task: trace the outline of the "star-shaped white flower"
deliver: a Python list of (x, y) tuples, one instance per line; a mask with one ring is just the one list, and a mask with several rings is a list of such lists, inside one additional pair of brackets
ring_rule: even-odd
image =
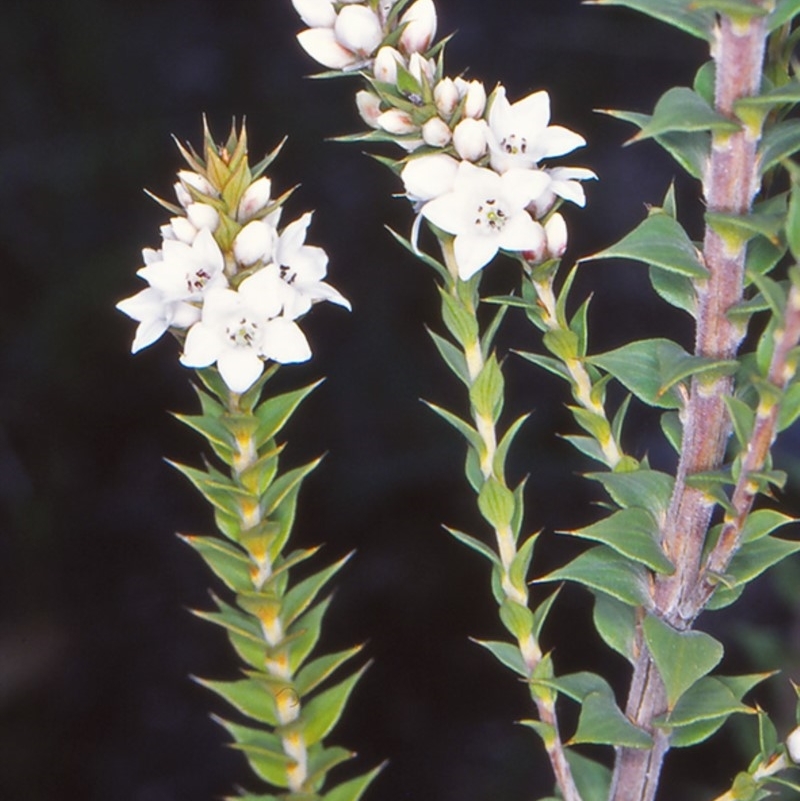
[(225, 383), (232, 391), (241, 393), (247, 390), (262, 374), (265, 358), (282, 363), (302, 362), (310, 358), (311, 352), (306, 338), (295, 322), (281, 314), (281, 298), (274, 292), (275, 278), (263, 269), (243, 280), (237, 291), (217, 288), (210, 290), (205, 297), (201, 319), (189, 329), (180, 361), (184, 366), (198, 368), (207, 367), (215, 363)]
[(541, 192), (548, 180), (540, 171), (512, 169), (500, 175), (489, 169), (477, 167), (469, 162), (464, 161), (459, 164), (452, 191), (433, 199), (422, 207), (421, 213), (432, 224), (455, 237), (454, 252), (460, 278), (467, 280), (490, 261), (499, 250), (516, 251), (536, 251), (542, 247), (545, 235), (542, 226), (524, 210)]
[(548, 186), (534, 202), (534, 211), (537, 216), (544, 216), (551, 208), (557, 197), (575, 204), (583, 208), (586, 203), (586, 196), (581, 181), (596, 179), (597, 175), (590, 169), (578, 167), (558, 167), (550, 169), (546, 169), (542, 171), (548, 178)]
[(274, 263), (265, 269), (272, 271), (280, 279), (282, 290), (283, 314), (287, 317), (294, 319), (308, 312), (313, 304), (323, 301), (329, 301), (350, 310), (352, 305), (339, 291), (329, 284), (323, 281), (327, 273), (328, 256), (322, 248), (305, 244), (307, 230), (313, 214), (307, 213), (288, 225), (280, 235), (275, 248)]
[(164, 295), (165, 302), (185, 300), (190, 301), (200, 301), (209, 289), (227, 286), (227, 280), (224, 274), (224, 259), (221, 251), (209, 229), (201, 229), (190, 245), (180, 241), (171, 239), (164, 239), (160, 260), (151, 262), (136, 273)]
[(152, 344), (158, 339), (171, 327), (182, 329), (188, 328), (200, 319), (200, 308), (183, 301), (170, 301), (165, 299), (164, 294), (151, 286), (136, 294), (117, 303), (116, 308), (139, 323), (130, 351), (134, 353)]
[(488, 117), (489, 129), (488, 135), (491, 166), (500, 173), (512, 168), (531, 168), (544, 158), (561, 156), (587, 144), (582, 136), (564, 127), (550, 125), (550, 100), (546, 91), (538, 91), (511, 105), (506, 97), (505, 88), (500, 85), (495, 90)]

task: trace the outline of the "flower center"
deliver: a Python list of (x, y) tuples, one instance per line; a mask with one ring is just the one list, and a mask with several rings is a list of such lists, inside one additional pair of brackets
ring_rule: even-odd
[(253, 347), (258, 334), (259, 324), (243, 316), (228, 325), (226, 329), (226, 333), (232, 344), (238, 347)]
[(487, 233), (495, 233), (501, 231), (508, 219), (508, 215), (498, 203), (495, 198), (485, 200), (478, 205), (477, 212), (474, 222), (476, 227)]
[(210, 273), (203, 268), (199, 268), (194, 272), (188, 273), (186, 278), (187, 284), (187, 290), (191, 293), (202, 292), (212, 277)]
[(502, 139), (501, 143), (501, 147), (508, 155), (525, 155), (528, 149), (527, 140), (524, 136), (519, 136), (513, 133)]
[(290, 268), (282, 264), (279, 268), (279, 274), (281, 279), (288, 284), (291, 285), (294, 283), (297, 277), (297, 272), (290, 272)]

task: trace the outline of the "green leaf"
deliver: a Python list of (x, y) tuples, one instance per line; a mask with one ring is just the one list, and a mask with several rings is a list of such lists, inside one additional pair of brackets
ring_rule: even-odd
[(606, 644), (633, 664), (635, 662), (634, 647), (636, 632), (636, 610), (632, 607), (621, 602), (601, 592), (595, 592), (595, 599), (593, 619), (595, 627)]
[(732, 17), (738, 22), (745, 22), (755, 17), (767, 16), (770, 13), (768, 9), (762, 6), (757, 5), (748, 0), (692, 0), (692, 7), (699, 9), (709, 9), (718, 13)]
[(336, 562), (297, 584), (287, 593), (282, 602), (281, 609), (281, 618), (285, 626), (289, 626), (294, 621), (308, 608), (325, 585), (349, 560), (353, 556), (353, 551)]
[(562, 439), (569, 442), (580, 452), (586, 456), (605, 465), (606, 463), (606, 457), (597, 441), (590, 437), (575, 435), (562, 435)]
[(741, 532), (741, 539), (743, 543), (752, 542), (768, 535), (778, 528), (792, 522), (797, 522), (797, 519), (774, 510), (762, 509), (750, 513), (747, 517)]
[(579, 530), (558, 532), (605, 544), (619, 553), (660, 573), (671, 574), (675, 569), (658, 544), (659, 528), (650, 513), (644, 509), (634, 507), (620, 510), (604, 520)]
[(589, 0), (588, 4), (624, 6), (660, 20), (698, 38), (711, 41), (711, 33), (714, 21), (714, 15), (712, 11), (706, 10), (694, 10), (691, 0)]
[(341, 717), (348, 699), (356, 684), (371, 663), (367, 663), (362, 668), (340, 683), (316, 696), (304, 706), (302, 714), (304, 739), (308, 745), (312, 745), (322, 740), (333, 728)]
[(477, 414), (482, 417), (490, 419), (496, 423), (500, 416), (504, 401), (504, 380), (503, 375), (495, 355), (493, 353), (486, 361), (469, 391), (470, 400)]
[(528, 637), (532, 633), (534, 624), (533, 613), (526, 607), (515, 601), (506, 598), (502, 603), (499, 611), (501, 620), (503, 624), (510, 633), (518, 639), (522, 639)]
[(687, 313), (694, 318), (696, 314), (696, 295), (691, 281), (688, 277), (651, 265), (649, 269), (649, 276), (651, 284), (658, 295), (669, 304)]
[(234, 451), (234, 441), (218, 417), (207, 415), (190, 415), (174, 414), (173, 416), (188, 427), (196, 431), (205, 437), (216, 453), (226, 464), (230, 464)]
[(580, 261), (611, 258), (625, 258), (656, 266), (674, 273), (697, 279), (705, 279), (708, 275), (707, 271), (700, 261), (697, 250), (679, 223), (670, 216), (660, 211), (653, 211), (640, 225), (615, 244), (592, 256), (586, 257)]
[(669, 411), (661, 415), (660, 424), (663, 432), (668, 441), (676, 452), (680, 455), (682, 444), (682, 425), (678, 412)]
[(771, 14), (767, 22), (769, 31), (771, 32), (784, 24), (800, 13), (800, 0), (778, 0), (775, 9)]
[(632, 724), (618, 708), (612, 697), (600, 692), (589, 693), (583, 702), (576, 732), (570, 740), (568, 744), (593, 743), (644, 749), (652, 748), (653, 743), (652, 738), (646, 732)]
[(220, 610), (219, 612), (207, 612), (200, 610), (192, 610), (192, 614), (200, 618), (221, 626), (232, 632), (261, 646), (264, 644), (262, 631), (255, 618), (240, 611), (212, 595)]
[(216, 538), (179, 535), (181, 539), (195, 549), (218, 577), (234, 592), (244, 591), (252, 588), (252, 582), (250, 571), (255, 566), (245, 553), (239, 548)]
[(684, 349), (669, 339), (653, 339), (634, 342), (611, 351), (591, 357), (587, 360), (614, 376), (623, 386), (648, 405), (663, 408), (676, 409), (681, 407), (681, 402), (673, 391), (661, 392), (665, 382), (685, 360), (693, 358)]
[[(287, 629), (287, 638), (292, 637), (289, 652), (289, 660), (292, 673), (296, 672), (305, 661), (315, 646), (320, 636), (322, 620), (330, 604), (330, 596), (314, 606)], [(263, 667), (263, 660), (260, 666)]]
[(637, 507), (646, 509), (657, 517), (665, 513), (669, 506), (674, 484), (674, 478), (668, 474), (646, 468), (641, 468), (634, 471), (617, 473), (595, 472), (586, 474), (587, 478), (600, 482), (613, 500), (622, 508)]
[(445, 530), (458, 540), (487, 559), (494, 565), (500, 565), (500, 560), (496, 553), (487, 545), (481, 541), (463, 532), (444, 526)]
[(537, 606), (533, 613), (533, 627), (532, 631), (534, 640), (539, 643), (543, 626), (556, 599), (560, 592), (560, 588), (558, 588), (553, 592), (543, 601)]
[[(407, 239), (387, 226), (387, 230), (395, 240), (422, 262), (435, 270), (444, 281), (446, 285), (453, 280), (444, 264), (435, 259), (417, 248)], [(396, 137), (391, 136), (392, 141), (396, 141)]]
[(427, 401), (423, 401), (426, 405), (459, 432), (467, 441), (469, 445), (477, 450), (482, 447), (481, 439), (477, 431), (468, 423), (461, 418), (445, 409)]
[(670, 746), (676, 748), (683, 748), (692, 746), (705, 741), (718, 731), (725, 723), (730, 715), (726, 715), (719, 717), (700, 721), (673, 729), (670, 735)]
[(288, 788), (287, 768), (293, 765), (294, 761), (283, 752), (280, 738), (276, 735), (262, 730), (246, 726), (242, 726), (214, 716), (213, 719), (229, 732), (235, 741), (235, 747), (244, 752), (250, 765), (256, 774), (266, 782), (281, 788)]
[(440, 287), (439, 289), (442, 305), (442, 318), (445, 325), (454, 338), (464, 347), (477, 341), (479, 332), (477, 318), (462, 303), (445, 289)]
[(257, 446), (260, 446), (277, 435), (287, 422), (298, 407), (322, 382), (321, 380), (300, 389), (270, 398), (261, 403), (254, 411), (259, 423), (256, 435)]
[(777, 429), (779, 432), (784, 430), (791, 426), (800, 416), (800, 384), (795, 383), (789, 386), (784, 394), (780, 404), (777, 425)]
[(727, 573), (734, 585), (746, 584), (774, 565), (791, 555), (800, 551), (800, 542), (789, 541), (770, 536), (745, 543), (734, 556), (728, 568)]
[(687, 87), (672, 87), (657, 102), (651, 119), (632, 140), (637, 141), (668, 133), (710, 131), (735, 133), (741, 129), (739, 125), (716, 111), (698, 94)]
[(271, 515), (284, 500), (291, 496), (292, 492), (298, 489), (307, 475), (314, 470), (321, 460), (316, 459), (304, 465), (287, 472), (275, 480), (263, 497), (261, 504), (265, 516)]
[(735, 713), (753, 713), (752, 709), (739, 701), (729, 687), (714, 677), (706, 676), (694, 684), (680, 699), (670, 714), (656, 721), (656, 725), (670, 728), (725, 718)]
[(762, 138), (759, 146), (760, 166), (760, 171), (762, 175), (777, 165), (784, 159), (791, 157), (800, 149), (800, 119), (788, 119), (768, 128)]
[(800, 188), (797, 183), (793, 183), (788, 206), (788, 212), (786, 218), (786, 232), (787, 242), (792, 255), (796, 262), (800, 257)]
[(268, 690), (263, 683), (254, 679), (246, 679), (230, 682), (214, 681), (195, 678), (196, 682), (218, 694), (236, 709), (254, 720), (274, 726), (279, 725), (273, 695)]
[[(355, 757), (355, 753), (344, 748), (338, 747), (316, 749), (312, 747), (309, 751), (308, 757), (308, 782), (312, 787), (321, 785), (326, 774), (334, 767)], [(301, 798), (296, 801), (303, 801)]]
[(684, 693), (712, 670), (720, 661), (724, 653), (724, 647), (710, 635), (696, 631), (688, 631), (680, 632), (654, 616), (648, 615), (644, 620), (642, 625), (645, 639), (666, 688), (668, 705), (671, 710)]
[(579, 672), (551, 678), (534, 680), (533, 684), (539, 684), (556, 690), (567, 697), (579, 703), (592, 693), (603, 694), (610, 698), (614, 698), (612, 689), (606, 680), (597, 674), (587, 671), (579, 671)]
[(740, 446), (746, 447), (754, 427), (755, 413), (753, 409), (741, 400), (732, 396), (726, 396), (722, 399), (725, 401), (734, 429), (737, 440)]
[(483, 485), (478, 496), (478, 505), (482, 515), (496, 530), (509, 527), (514, 516), (515, 502), (513, 493), (492, 475)]
[(518, 418), (508, 429), (503, 436), (496, 450), (494, 460), (494, 468), (495, 472), (501, 480), (505, 481), (505, 463), (509, 449), (522, 426), (529, 418), (530, 414), (524, 414)]
[(583, 585), (592, 590), (599, 590), (631, 606), (645, 606), (648, 602), (647, 578), (645, 569), (605, 546), (598, 546), (588, 550), (566, 565), (536, 580), (536, 583), (555, 581), (572, 581)]
[(611, 771), (599, 763), (578, 753), (569, 748), (566, 752), (566, 758), (571, 770), (577, 788), (582, 801), (607, 801), (611, 780)]
[(529, 679), (529, 672), (524, 662), (518, 647), (509, 643), (493, 641), (484, 641), (473, 638), (469, 638), (474, 642), (487, 650), (491, 653), (505, 666), (525, 679)]
[(431, 330), (427, 329), (440, 355), (445, 363), (456, 376), (469, 388), (471, 385), (471, 381), (464, 354), (455, 346), (443, 337), (437, 334)]
[(384, 765), (380, 765), (368, 773), (343, 783), (334, 788), (324, 795), (324, 801), (358, 801), (371, 783), (384, 767)]
[(302, 698), (326, 680), (337, 670), (361, 651), (363, 646), (359, 645), (348, 649), (320, 657), (307, 664), (296, 676), (294, 682), (297, 693)]

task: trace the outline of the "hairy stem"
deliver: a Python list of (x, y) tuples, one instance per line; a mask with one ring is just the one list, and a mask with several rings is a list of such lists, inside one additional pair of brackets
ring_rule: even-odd
[[(684, 413), (683, 439), (675, 486), (662, 535), (662, 547), (675, 566), (673, 575), (656, 577), (651, 611), (680, 630), (690, 627), (699, 612), (691, 603), (701, 568), (701, 556), (715, 503), (701, 491), (687, 486), (688, 476), (720, 467), (731, 428), (724, 399), (732, 390), (732, 378), (694, 378)], [(702, 254), (709, 273), (707, 280), (696, 282), (697, 301), (696, 355), (718, 359), (732, 359), (737, 352), (745, 330), (728, 317), (728, 311), (742, 300), (746, 246), (726, 239), (707, 225)], [(666, 693), (640, 633), (638, 658), (625, 712), (633, 722), (653, 734), (657, 745), (650, 751), (619, 748), (610, 795), (611, 801), (651, 801), (655, 797), (663, 759), (669, 746), (666, 736), (654, 729), (653, 719), (666, 711)], [(761, 82), (766, 36), (763, 18), (757, 17), (738, 25), (723, 15), (714, 32), (712, 51), (716, 66), (715, 110), (734, 120), (735, 100), (758, 93)], [(706, 204), (710, 212), (747, 215), (758, 188), (757, 146), (760, 133), (745, 128), (735, 134), (715, 133), (703, 185)]]
[[(550, 728), (550, 735), (543, 737), (545, 747), (558, 786), (565, 801), (582, 801), (575, 784), (560, 735), (555, 705), (555, 694), (548, 692), (535, 692), (532, 687), (531, 695), (536, 705), (540, 720)], [(526, 583), (512, 580), (511, 567), (517, 555), (516, 537), (510, 526), (495, 526), (495, 535), (501, 569), (501, 588), (506, 599), (527, 608), (529, 604), (529, 596)], [(497, 471), (494, 458), (497, 450), (497, 433), (493, 419), (480, 413), (471, 405), (472, 419), (483, 446), (481, 469), (484, 480), (493, 479), (505, 486), (504, 477)], [(542, 660), (542, 651), (532, 632), (517, 638), (517, 645), (526, 668), (528, 679), (532, 679)], [(459, 279), (451, 240), (440, 242), (445, 263), (452, 278), (451, 287), (452, 296), (475, 318), (477, 314), (473, 304), (464, 302), (457, 290)], [(463, 344), (470, 384), (474, 384), (485, 365), (480, 339), (476, 336), (474, 340)]]

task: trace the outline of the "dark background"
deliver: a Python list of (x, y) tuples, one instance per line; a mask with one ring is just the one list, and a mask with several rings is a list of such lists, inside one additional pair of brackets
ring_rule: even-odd
[[(330, 280), (353, 301), (354, 312), (321, 306), (303, 323), (316, 353), (311, 363), (281, 371), (276, 386), (286, 389), (328, 376), (287, 429), (289, 466), (328, 451), (302, 493), (296, 543), (326, 543), (323, 559), (359, 551), (339, 578), (322, 645), (329, 650), (365, 640), (373, 662), (333, 739), (360, 752), (356, 769), (391, 760), (368, 797), (385, 801), (526, 801), (550, 792), (549, 771), (532, 733), (512, 723), (531, 714), (524, 687), (467, 638), (501, 638), (484, 562), (443, 533), (441, 522), (486, 536), (462, 474), (463, 450), (457, 436), (419, 402), (422, 397), (464, 413), (460, 386), (442, 367), (423, 326), (439, 327), (432, 274), (392, 242), (383, 224), (408, 232), (412, 214), (391, 174), (354, 147), (324, 140), (361, 128), (351, 100), (357, 81), (307, 81), (314, 67), (293, 39), (301, 26), (288, 0), (141, 0), (133, 2), (10, 0), (0, 22), (0, 799), (42, 801), (199, 801), (221, 797), (239, 783), (257, 787), (208, 712), (225, 713), (223, 704), (188, 677), (234, 678), (237, 666), (223, 633), (185, 611), (208, 606), (209, 571), (172, 532), (210, 533), (213, 520), (200, 499), (161, 457), (199, 464), (202, 442), (166, 413), (196, 409), (188, 378), (168, 337), (132, 359), (128, 352), (135, 325), (112, 307), (143, 286), (135, 276), (142, 246), (156, 247), (166, 214), (142, 194), (142, 186), (168, 197), (180, 161), (169, 134), (200, 144), (202, 112), (222, 140), (233, 116), (247, 115), (254, 159), (288, 133), (290, 142), (270, 173), (279, 191), (302, 182), (283, 219), (317, 208), (310, 239), (331, 254)], [(544, 86), (551, 92), (555, 120), (584, 133), (591, 144), (565, 161), (597, 170), (587, 211), (570, 208), (571, 258), (597, 251), (641, 220), (646, 203), (658, 203), (677, 169), (652, 143), (621, 149), (630, 129), (591, 110), (604, 107), (648, 111), (666, 87), (688, 83), (706, 56), (704, 44), (626, 10), (583, 7), (575, 0), (439, 0), (440, 32), (459, 31), (448, 49), (448, 71), (505, 83), (512, 100)], [(571, 544), (551, 534), (596, 520), (600, 490), (577, 475), (590, 466), (555, 435), (575, 428), (564, 408), (565, 386), (512, 356), (508, 361), (509, 420), (534, 409), (510, 463), (514, 481), (530, 472), (528, 528), (546, 528), (537, 574), (571, 557)], [(703, 625), (732, 645), (723, 667), (730, 671), (797, 666), (797, 570), (787, 566), (754, 586), (734, 612), (709, 617)], [(597, 352), (641, 336), (672, 335), (689, 347), (692, 335), (684, 317), (655, 300), (638, 265), (602, 262), (585, 266), (574, 297), (594, 292), (592, 349)], [(603, 647), (590, 627), (587, 593), (568, 587), (545, 634), (561, 672), (600, 665), (618, 688), (624, 688), (628, 667)], [(738, 749), (748, 735), (729, 725), (719, 744), (669, 756), (664, 798), (708, 798), (720, 793), (753, 752)], [(652, 417), (634, 408), (625, 445), (662, 468), (673, 464)], [(790, 727), (792, 694), (785, 679), (775, 679), (758, 699)], [(512, 312), (499, 346), (539, 349), (537, 333)], [(797, 437), (788, 434), (778, 464), (791, 472), (786, 503), (798, 507)], [(700, 236), (700, 207), (692, 182), (677, 178), (689, 233)], [(505, 293), (515, 285), (515, 267), (497, 264), (486, 289)]]

